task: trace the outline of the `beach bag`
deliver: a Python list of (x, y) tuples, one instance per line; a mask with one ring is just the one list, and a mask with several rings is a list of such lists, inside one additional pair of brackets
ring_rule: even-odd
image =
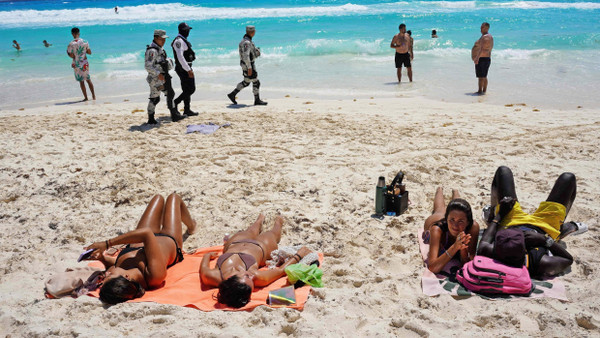
[(533, 290), (533, 285), (528, 271), (525, 266), (517, 267), (509, 266), (491, 258), (483, 256), (475, 256), (473, 260), (463, 265), (463, 267), (457, 271), (456, 277), (459, 283), (469, 290), (478, 293), (489, 294), (529, 295)]
[(94, 290), (98, 287), (104, 275), (104, 273), (102, 269), (90, 267), (68, 269), (64, 272), (58, 273), (50, 277), (45, 283), (45, 294), (47, 298), (59, 298), (67, 296), (76, 297)]
[(294, 264), (288, 265), (285, 269), (290, 284), (294, 285), (299, 284), (300, 287), (306, 284), (315, 287), (323, 287), (322, 278), (323, 273), (317, 264), (306, 265), (301, 263)]

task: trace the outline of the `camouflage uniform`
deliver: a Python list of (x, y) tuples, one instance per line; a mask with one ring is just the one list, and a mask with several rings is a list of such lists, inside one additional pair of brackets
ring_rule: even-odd
[[(261, 102), (259, 95), (260, 82), (257, 77), (257, 72), (255, 66), (255, 59), (261, 55), (260, 50), (254, 44), (250, 35), (246, 34), (243, 38), (239, 45), (240, 64), (243, 72), (243, 81), (238, 84), (232, 93), (228, 94), (228, 96), (233, 103), (238, 104), (235, 100), (235, 95), (251, 83), (253, 84), (253, 93), (255, 97), (255, 105), (259, 104), (262, 105), (267, 103), (262, 101)], [(246, 28), (248, 30), (254, 31), (254, 26), (250, 26)], [(248, 72), (251, 68), (253, 74), (249, 75)]]
[[(145, 68), (149, 74), (146, 79), (150, 87), (150, 93), (148, 106), (147, 110), (148, 110), (149, 121), (154, 120), (155, 108), (160, 100), (160, 93), (162, 92), (166, 95), (167, 105), (172, 115), (174, 114), (174, 104), (173, 106), (174, 91), (171, 84), (171, 77), (168, 72), (170, 62), (172, 66), (172, 63), (167, 57), (166, 53), (162, 47), (158, 45), (153, 41), (151, 45), (147, 47), (145, 55)], [(164, 82), (158, 78), (161, 73), (164, 77)]]

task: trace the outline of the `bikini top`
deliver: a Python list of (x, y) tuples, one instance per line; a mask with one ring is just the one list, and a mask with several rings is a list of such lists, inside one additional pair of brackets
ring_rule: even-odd
[(247, 271), (253, 265), (257, 263), (254, 257), (251, 255), (244, 253), (226, 253), (218, 257), (216, 264), (219, 270), (221, 275), (221, 279), (223, 280), (223, 277), (221, 267), (223, 263), (233, 255), (238, 255), (240, 259), (244, 262), (246, 270)]
[(128, 245), (127, 247), (126, 247), (120, 252), (115, 260), (115, 263), (114, 265), (116, 268), (117, 264), (117, 263), (120, 257), (130, 252), (135, 251), (144, 250), (144, 247), (132, 247)]
[(243, 262), (244, 262), (246, 269), (246, 271), (253, 265), (257, 263), (254, 257), (251, 255), (244, 253), (225, 253), (218, 258), (216, 264), (219, 269), (221, 269), (221, 266), (225, 260), (229, 259), (232, 255), (238, 255)]
[(449, 242), (448, 235), (449, 231), (448, 230), (448, 224), (444, 220), (440, 220), (440, 221), (434, 223), (433, 226), (435, 226), (439, 227), (442, 231), (445, 238), (443, 245), (440, 245), (439, 252), (440, 255), (444, 253), (451, 245), (449, 245), (448, 240)]

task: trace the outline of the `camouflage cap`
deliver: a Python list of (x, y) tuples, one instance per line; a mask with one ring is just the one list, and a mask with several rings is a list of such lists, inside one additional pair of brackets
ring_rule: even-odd
[(164, 30), (163, 30), (158, 29), (154, 30), (154, 36), (157, 37), (164, 38), (168, 38), (167, 34), (166, 36), (166, 31)]

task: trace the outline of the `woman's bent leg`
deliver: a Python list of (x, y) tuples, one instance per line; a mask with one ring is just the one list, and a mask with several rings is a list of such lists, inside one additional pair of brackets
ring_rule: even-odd
[(445, 214), (446, 206), (443, 195), (443, 189), (440, 187), (438, 187), (435, 194), (433, 206), (433, 210), (432, 214), (425, 220), (424, 227), (424, 231), (428, 231), (432, 224), (444, 218)]
[(164, 198), (160, 195), (155, 195), (149, 203), (140, 220), (138, 223), (137, 228), (138, 229), (149, 227), (154, 233), (158, 233), (160, 230), (161, 220), (163, 212), (164, 206)]
[(263, 214), (260, 214), (255, 222), (249, 227), (245, 230), (239, 232), (235, 234), (225, 243), (224, 248), (224, 252), (227, 250), (232, 242), (248, 239), (256, 239), (258, 236), (262, 227), (265, 217)]
[(264, 260), (270, 259), (270, 253), (274, 250), (278, 248), (278, 244), (281, 238), (281, 232), (284, 221), (281, 216), (277, 216), (275, 220), (274, 225), (272, 229), (266, 232), (261, 233), (256, 239), (264, 246), (266, 250)]
[(177, 242), (179, 247), (181, 248), (183, 244), (182, 231), (181, 223), (183, 222), (187, 227), (189, 233), (193, 233), (195, 230), (195, 224), (188, 210), (180, 196), (175, 193), (169, 195), (166, 202), (163, 220), (163, 227), (159, 233), (171, 235)]

